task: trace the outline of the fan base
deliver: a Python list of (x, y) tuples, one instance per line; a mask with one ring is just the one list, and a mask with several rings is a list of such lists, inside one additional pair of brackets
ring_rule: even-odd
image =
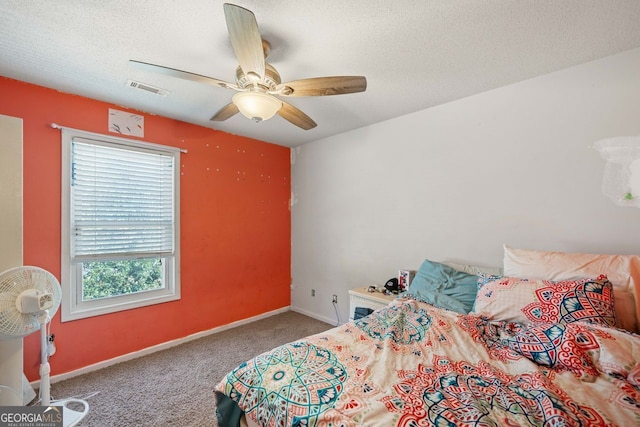
[(277, 86), (281, 83), (281, 78), (277, 70), (269, 63), (265, 63), (265, 72), (264, 79), (260, 80), (257, 75), (245, 75), (245, 74), (240, 66), (236, 68), (236, 83), (239, 88), (243, 89), (255, 87), (255, 85), (262, 86), (267, 91), (275, 91)]
[[(64, 427), (72, 427), (77, 425), (87, 414), (89, 410), (89, 405), (86, 401), (78, 399), (73, 399), (71, 398), (53, 402), (52, 403), (53, 406), (63, 406), (63, 423)], [(70, 403), (75, 409), (78, 405), (83, 407), (82, 411), (78, 411), (69, 407)]]

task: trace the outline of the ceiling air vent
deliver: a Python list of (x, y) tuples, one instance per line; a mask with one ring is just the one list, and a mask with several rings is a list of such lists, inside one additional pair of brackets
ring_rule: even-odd
[(163, 96), (168, 96), (169, 91), (158, 88), (150, 85), (129, 79), (127, 82), (127, 86), (138, 89), (143, 90), (155, 94)]

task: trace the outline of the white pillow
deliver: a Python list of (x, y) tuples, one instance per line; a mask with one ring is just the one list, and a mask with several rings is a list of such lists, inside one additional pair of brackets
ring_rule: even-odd
[(490, 267), (480, 266), (472, 264), (466, 264), (448, 261), (444, 261), (443, 264), (447, 265), (452, 268), (470, 274), (478, 276), (487, 275), (502, 276), (502, 268), (496, 267)]
[(635, 332), (640, 332), (640, 305), (637, 297), (640, 293), (640, 255), (616, 255), (573, 253), (555, 252), (515, 249), (504, 245), (504, 257), (503, 264), (505, 276), (509, 276), (534, 279), (559, 280), (571, 280), (589, 277), (596, 277), (601, 274), (605, 274), (613, 285), (615, 309), (619, 327)]

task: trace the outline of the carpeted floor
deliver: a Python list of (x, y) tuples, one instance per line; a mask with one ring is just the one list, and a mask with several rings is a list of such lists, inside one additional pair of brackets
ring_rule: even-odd
[(165, 350), (53, 384), (51, 388), (52, 399), (73, 397), (81, 398), (98, 393), (86, 399), (90, 406), (89, 413), (79, 425), (95, 427), (122, 426), (173, 426), (186, 427), (217, 426), (214, 410), (213, 388), (227, 373), (241, 363), (276, 346), (327, 330), (334, 326), (290, 311), (218, 333)]

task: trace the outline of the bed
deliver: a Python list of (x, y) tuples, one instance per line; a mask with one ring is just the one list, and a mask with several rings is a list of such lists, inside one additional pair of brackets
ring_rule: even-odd
[(330, 330), (276, 348), (247, 361), (228, 373), (215, 389), (216, 408), (219, 425), (306, 426), (517, 426), (540, 425), (567, 426), (640, 426), (640, 348), (638, 294), (640, 283), (640, 256), (579, 254), (515, 249), (505, 246), (504, 265), (500, 270), (425, 260), (405, 294), (398, 297), (389, 306)]

